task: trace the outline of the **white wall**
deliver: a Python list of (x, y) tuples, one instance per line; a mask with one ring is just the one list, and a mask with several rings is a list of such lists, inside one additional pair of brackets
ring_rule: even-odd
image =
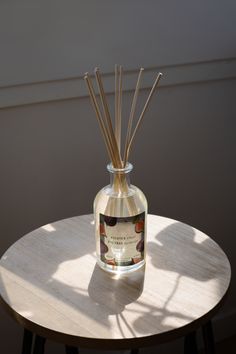
[[(25, 233), (47, 222), (74, 215), (91, 212), (93, 199), (96, 193), (108, 180), (105, 166), (107, 161), (104, 148), (93, 112), (89, 103), (81, 75), (98, 64), (106, 74), (105, 82), (107, 91), (113, 93), (112, 72), (114, 63), (121, 63), (127, 69), (125, 87), (129, 91), (134, 85), (137, 69), (141, 65), (148, 69), (140, 100), (144, 101), (156, 71), (160, 68), (164, 75), (160, 91), (156, 94), (135, 145), (131, 159), (134, 165), (133, 182), (143, 189), (148, 198), (150, 211), (184, 221), (204, 231), (219, 243), (228, 255), (234, 271), (236, 267), (234, 229), (235, 169), (235, 112), (236, 67), (235, 34), (233, 23), (236, 6), (234, 1), (98, 1), (58, 1), (1, 1), (0, 6), (0, 41), (1, 45), (0, 66), (0, 159), (1, 163), (0, 186), (0, 218), (1, 222), (0, 253)], [(233, 281), (230, 297), (214, 323), (218, 339), (234, 333), (236, 285)], [(21, 329), (0, 310), (1, 345), (7, 352), (18, 353), (19, 349)], [(127, 108), (131, 96), (127, 91), (125, 98)]]
[(69, 0), (44, 0), (40, 1), (32, 0), (5, 0), (0, 3), (0, 32), (1, 54), (0, 58), (1, 76), (0, 80), (1, 86), (80, 76), (98, 65), (106, 72), (113, 70), (114, 63), (120, 63), (125, 65), (126, 69), (135, 69), (139, 66), (150, 67), (223, 58), (235, 56), (235, 0), (201, 0), (197, 1), (181, 0), (122, 0), (118, 1), (110, 0), (91, 0), (87, 1)]

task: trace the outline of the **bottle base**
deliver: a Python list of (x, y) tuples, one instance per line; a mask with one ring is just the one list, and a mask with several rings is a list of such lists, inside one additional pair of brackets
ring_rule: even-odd
[(110, 265), (99, 260), (97, 260), (97, 263), (101, 269), (109, 273), (118, 274), (124, 274), (135, 271), (139, 269), (145, 265), (145, 260), (142, 261), (132, 265), (126, 266), (116, 266)]

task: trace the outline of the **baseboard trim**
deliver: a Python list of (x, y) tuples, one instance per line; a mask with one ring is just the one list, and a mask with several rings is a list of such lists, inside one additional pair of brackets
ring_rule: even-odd
[[(206, 82), (232, 79), (236, 78), (236, 58), (226, 58), (213, 60), (157, 67), (147, 68), (145, 71), (144, 79), (141, 86), (142, 89), (149, 89), (151, 86), (158, 71), (162, 72), (164, 76), (160, 83), (160, 88), (188, 84), (194, 84)], [(83, 77), (74, 77), (62, 79), (38, 82), (16, 84), (11, 86), (0, 87), (0, 108), (14, 107), (24, 105), (69, 99), (88, 97)], [(129, 91), (134, 89), (137, 77), (138, 69), (134, 69), (129, 71), (125, 72), (124, 91)], [(104, 84), (106, 92), (109, 94), (114, 94), (114, 80), (113, 73), (106, 73), (104, 76)]]

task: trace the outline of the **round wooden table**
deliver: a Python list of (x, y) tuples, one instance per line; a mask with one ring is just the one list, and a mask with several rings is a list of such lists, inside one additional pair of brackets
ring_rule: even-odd
[(195, 330), (202, 326), (206, 346), (211, 353), (213, 349), (212, 332), (210, 321), (222, 303), (228, 290), (231, 276), (230, 264), (224, 252), (211, 238), (193, 227), (168, 218), (152, 215), (148, 215), (148, 229), (146, 266), (139, 270), (125, 275), (114, 275), (104, 272), (96, 264), (93, 215), (85, 215), (63, 220), (43, 226), (21, 238), (8, 249), (0, 260), (0, 292), (1, 302), (11, 316), (25, 328), (23, 344), (23, 353), (31, 353), (32, 333), (36, 336), (34, 343), (34, 353), (43, 353), (45, 338), (65, 343), (67, 353), (76, 353), (76, 346), (100, 349), (132, 349), (134, 353), (140, 348), (171, 340), (185, 335), (185, 352), (196, 353)]

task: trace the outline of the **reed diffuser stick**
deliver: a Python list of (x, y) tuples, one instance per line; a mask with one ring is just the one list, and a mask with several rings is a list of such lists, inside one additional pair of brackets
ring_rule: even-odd
[[(140, 86), (141, 76), (144, 69), (140, 69), (132, 102), (131, 107), (126, 135), (125, 146), (123, 160), (121, 158), (121, 139), (122, 117), (122, 92), (123, 70), (122, 66), (115, 65), (115, 133), (114, 131), (111, 117), (104, 89), (100, 72), (98, 68), (95, 69), (95, 74), (99, 91), (104, 116), (101, 114), (100, 107), (97, 101), (92, 82), (87, 72), (84, 77), (86, 82), (93, 107), (102, 132), (108, 153), (114, 168), (119, 169), (125, 168), (130, 152), (133, 141), (142, 122), (146, 111), (149, 105), (151, 99), (163, 73), (158, 73), (142, 111), (132, 133), (132, 128), (133, 122), (137, 101)], [(117, 178), (117, 187), (119, 182), (123, 184), (121, 179)]]
[(123, 162), (123, 167), (125, 167), (127, 162), (128, 154), (127, 156), (128, 150), (128, 144), (130, 139), (132, 127), (135, 111), (137, 101), (139, 90), (141, 79), (142, 73), (144, 69), (142, 68), (140, 68), (135, 90), (132, 102), (130, 114), (128, 122), (127, 132), (126, 137)]
[(118, 135), (117, 129), (118, 127), (118, 123), (119, 105), (119, 99), (118, 95), (119, 87), (119, 75), (118, 66), (116, 63), (115, 68), (115, 133), (116, 141), (118, 141), (117, 135)]
[(86, 82), (90, 97), (92, 105), (96, 114), (97, 119), (102, 133), (103, 137), (107, 150), (109, 156), (111, 160), (113, 165), (117, 164), (116, 163), (116, 159), (115, 155), (113, 151), (112, 144), (110, 140), (105, 126), (103, 121), (102, 116), (100, 111), (99, 106), (96, 100), (95, 94), (93, 88), (90, 77), (89, 76), (87, 72), (84, 77), (85, 82)]
[(158, 73), (157, 77), (153, 85), (146, 102), (139, 118), (137, 123), (130, 140), (128, 145), (127, 154), (127, 159), (129, 156), (130, 151), (132, 144), (132, 143), (137, 132), (137, 131), (141, 124), (145, 113), (147, 109), (154, 92), (161, 78), (162, 74), (163, 73)]
[(119, 80), (118, 85), (119, 83), (118, 94), (118, 109), (117, 126), (117, 134), (116, 139), (117, 137), (117, 143), (119, 151), (120, 153), (121, 151), (121, 133), (122, 115), (122, 84), (123, 74), (123, 70), (122, 66), (119, 66)]
[(106, 97), (102, 81), (100, 72), (98, 68), (95, 69), (95, 74), (100, 94), (100, 97), (102, 105), (108, 133), (109, 137), (109, 140), (112, 142), (113, 146), (113, 150), (115, 155), (116, 163), (114, 167), (122, 168), (122, 164), (120, 154), (113, 130), (112, 122), (110, 114)]

